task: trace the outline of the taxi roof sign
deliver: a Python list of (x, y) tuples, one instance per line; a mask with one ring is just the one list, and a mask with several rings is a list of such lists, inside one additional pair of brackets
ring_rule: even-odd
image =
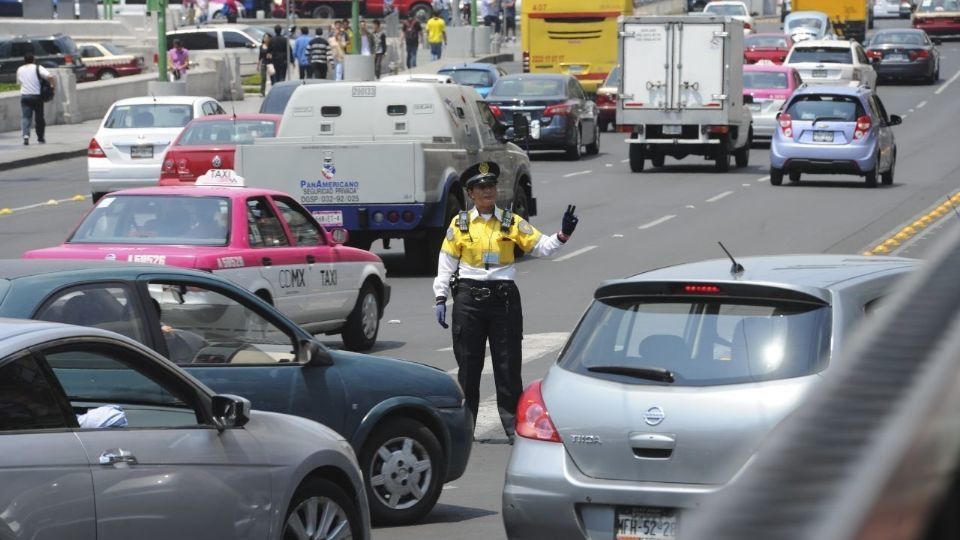
[(231, 169), (210, 169), (204, 174), (198, 177), (195, 186), (209, 186), (232, 187), (245, 187), (245, 179), (237, 174)]

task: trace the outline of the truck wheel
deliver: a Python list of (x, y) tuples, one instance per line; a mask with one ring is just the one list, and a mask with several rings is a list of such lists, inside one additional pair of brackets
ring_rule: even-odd
[(753, 135), (752, 128), (751, 128), (748, 133), (746, 144), (741, 148), (734, 152), (735, 161), (737, 168), (742, 168), (748, 166), (749, 162), (750, 148), (752, 144)]
[(442, 447), (433, 432), (421, 423), (408, 418), (394, 417), (385, 422), (372, 433), (360, 453), (359, 464), (363, 473), (373, 523), (379, 525), (413, 524), (434, 508), (441, 491), (446, 468)]
[(373, 285), (369, 283), (364, 283), (360, 290), (356, 303), (345, 324), (341, 331), (341, 337), (345, 347), (349, 350), (358, 352), (369, 350), (375, 344), (378, 333), (380, 317), (382, 312), (381, 301)]
[(730, 153), (729, 144), (727, 138), (721, 138), (719, 146), (718, 144), (715, 160), (716, 171), (719, 172), (724, 173), (729, 171), (730, 163)]
[(599, 153), (600, 149), (600, 129), (598, 125), (594, 128), (594, 139), (593, 143), (586, 145), (586, 153), (590, 155), (595, 155)]
[(782, 185), (784, 175), (783, 170), (771, 167), (769, 176), (771, 185), (776, 186)]
[(575, 131), (575, 140), (573, 145), (567, 147), (566, 152), (568, 158), (575, 161), (581, 159), (582, 155), (582, 139), (581, 126), (578, 125)]
[(631, 172), (637, 173), (643, 171), (645, 156), (643, 145), (633, 143), (629, 145), (629, 161)]
[(314, 19), (331, 19), (335, 17), (335, 11), (333, 7), (328, 5), (322, 5), (315, 7), (312, 13)]

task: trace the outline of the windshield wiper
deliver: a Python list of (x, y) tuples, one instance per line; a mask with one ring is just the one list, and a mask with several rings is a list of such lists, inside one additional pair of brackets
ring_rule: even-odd
[(846, 119), (845, 117), (833, 116), (818, 116), (813, 120), (812, 125), (816, 125), (820, 121), (826, 121), (830, 120), (835, 121), (845, 121)]
[(592, 366), (587, 368), (588, 371), (596, 373), (603, 373), (628, 376), (643, 379), (671, 383), (675, 382), (675, 378), (672, 372), (664, 368), (654, 367), (606, 366)]

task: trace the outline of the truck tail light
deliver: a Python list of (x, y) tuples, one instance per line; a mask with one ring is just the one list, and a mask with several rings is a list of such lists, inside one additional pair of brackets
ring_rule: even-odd
[(854, 140), (859, 140), (867, 136), (872, 126), (872, 122), (870, 116), (865, 115), (858, 118), (856, 124), (854, 135)]
[(522, 54), (522, 70), (525, 74), (530, 72), (530, 56), (529, 52), (525, 51)]
[(779, 117), (778, 121), (782, 133), (784, 137), (792, 138), (793, 134), (792, 129), (792, 117), (786, 113), (782, 113)]
[(95, 138), (92, 138), (88, 146), (87, 158), (105, 158), (106, 155), (102, 148), (96, 140)]
[(542, 380), (536, 380), (525, 389), (518, 403), (515, 431), (518, 436), (530, 439), (551, 442), (561, 442), (559, 435), (550, 417), (542, 397), (541, 388)]
[(545, 117), (552, 116), (569, 115), (572, 111), (572, 106), (568, 103), (560, 103), (562, 104), (551, 105), (545, 108), (542, 114)]
[(914, 60), (921, 59), (929, 57), (929, 52), (925, 50), (916, 50), (914, 51), (909, 51), (908, 56), (910, 60)]

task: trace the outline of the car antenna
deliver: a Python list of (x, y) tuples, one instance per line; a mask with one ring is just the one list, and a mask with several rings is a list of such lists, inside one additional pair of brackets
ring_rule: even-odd
[(736, 261), (732, 255), (725, 247), (721, 242), (717, 241), (721, 248), (732, 262), (730, 273), (735, 277), (737, 277), (745, 271), (744, 267)]

